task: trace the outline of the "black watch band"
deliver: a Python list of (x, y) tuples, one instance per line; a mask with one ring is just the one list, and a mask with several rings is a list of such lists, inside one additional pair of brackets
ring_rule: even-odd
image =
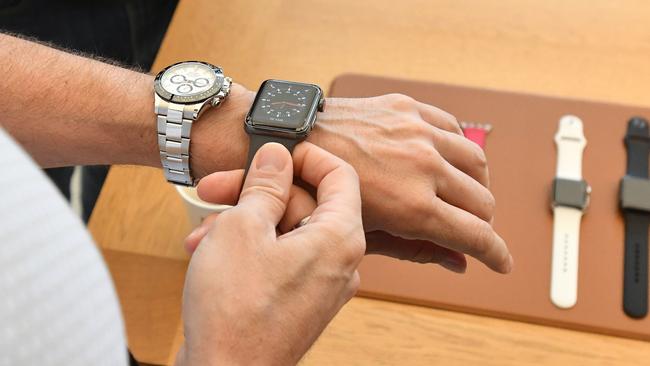
[(650, 184), (648, 168), (650, 149), (650, 136), (647, 120), (640, 118), (633, 118), (629, 121), (625, 141), (627, 152), (627, 166), (626, 175), (621, 184), (621, 205), (625, 222), (624, 277), (623, 306), (625, 313), (629, 316), (635, 318), (642, 318), (646, 316), (648, 309), (648, 228), (650, 224)]
[(249, 134), (250, 138), (250, 141), (248, 154), (244, 177), (246, 177), (251, 164), (254, 157), (256, 153), (264, 144), (272, 142), (278, 143), (284, 146), (292, 153), (294, 148), (300, 141), (300, 140), (276, 136), (265, 135), (257, 134)]

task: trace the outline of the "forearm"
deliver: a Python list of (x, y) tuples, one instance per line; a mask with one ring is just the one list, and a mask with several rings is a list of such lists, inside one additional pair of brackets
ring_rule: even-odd
[[(16, 138), (42, 167), (100, 164), (131, 164), (160, 166), (155, 123), (152, 76), (50, 48), (39, 44), (0, 34), (0, 57), (3, 61), (0, 65), (0, 74), (5, 76), (0, 86), (0, 122), (3, 128)], [(244, 136), (238, 135), (234, 138), (226, 139), (227, 133), (236, 133), (234, 113), (241, 114), (245, 107), (234, 108), (224, 108), (223, 120), (224, 141), (212, 141), (217, 147), (207, 149), (218, 162), (213, 168), (231, 168), (229, 161), (237, 162), (243, 159), (244, 152), (231, 148), (228, 144), (242, 144)], [(232, 94), (243, 94), (245, 89), (235, 86)], [(199, 138), (196, 144), (204, 146), (208, 143)], [(241, 120), (238, 125), (241, 130)]]
[(152, 84), (150, 76), (50, 48), (46, 46), (0, 34), (0, 57), (3, 61), (0, 65), (0, 73), (5, 76), (0, 86), (0, 113), (2, 126), (19, 141), (38, 163), (45, 167), (84, 164), (130, 163), (153, 164), (152, 156), (153, 140), (147, 133), (146, 125), (153, 123), (151, 108), (154, 96), (148, 91), (147, 84)]

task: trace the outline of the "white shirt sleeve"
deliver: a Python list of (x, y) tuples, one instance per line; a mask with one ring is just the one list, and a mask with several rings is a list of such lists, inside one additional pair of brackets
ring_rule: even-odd
[(101, 256), (79, 218), (75, 216), (55, 187), (24, 151), (0, 128), (0, 366), (29, 365), (105, 365), (116, 366), (128, 364), (125, 335), (118, 300), (107, 269)]

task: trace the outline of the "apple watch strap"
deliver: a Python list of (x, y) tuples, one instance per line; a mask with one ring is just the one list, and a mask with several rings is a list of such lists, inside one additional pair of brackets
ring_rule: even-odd
[(650, 137), (648, 123), (644, 118), (633, 118), (629, 121), (625, 141), (627, 152), (627, 165), (626, 174), (621, 183), (621, 205), (625, 222), (624, 277), (623, 306), (625, 313), (629, 316), (635, 318), (642, 318), (647, 315), (648, 307), (648, 228), (650, 224), (650, 184), (648, 168), (650, 149)]
[(264, 144), (273, 142), (281, 144), (287, 148), (291, 154), (294, 148), (301, 140), (294, 139), (276, 136), (265, 135), (259, 134), (249, 134), (250, 138), (250, 142), (246, 166), (245, 167), (245, 173), (244, 178), (247, 174), (253, 159), (256, 153)]
[(492, 124), (482, 123), (469, 122), (461, 121), (460, 125), (466, 138), (478, 144), (481, 148), (485, 148), (487, 137), (492, 128)]
[(586, 141), (583, 132), (582, 120), (574, 116), (567, 115), (561, 118), (555, 140), (557, 148), (557, 162), (556, 177), (553, 190), (553, 213), (554, 219), (553, 232), (551, 281), (550, 297), (553, 304), (560, 308), (569, 308), (575, 305), (577, 297), (579, 242), (581, 218), (587, 202), (579, 195), (588, 194), (588, 189), (582, 177), (582, 156)]
[(186, 118), (184, 111), (184, 105), (169, 102), (165, 102), (156, 107), (158, 140), (161, 161), (164, 173), (167, 180), (173, 183), (186, 186), (194, 186), (194, 180), (191, 174), (189, 162), (190, 156), (190, 134), (193, 120)]

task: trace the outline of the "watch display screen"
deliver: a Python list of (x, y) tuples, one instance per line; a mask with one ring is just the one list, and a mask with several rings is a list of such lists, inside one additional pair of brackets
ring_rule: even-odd
[(172, 94), (182, 96), (193, 96), (207, 91), (216, 83), (216, 76), (214, 70), (205, 64), (197, 62), (185, 62), (176, 65), (168, 69), (162, 76), (160, 80), (161, 85), (164, 90)]
[(297, 130), (302, 128), (308, 121), (309, 116), (313, 111), (321, 96), (320, 89), (314, 85), (274, 80), (267, 80), (261, 87), (257, 95), (251, 116), (252, 123), (255, 125), (262, 125)]

